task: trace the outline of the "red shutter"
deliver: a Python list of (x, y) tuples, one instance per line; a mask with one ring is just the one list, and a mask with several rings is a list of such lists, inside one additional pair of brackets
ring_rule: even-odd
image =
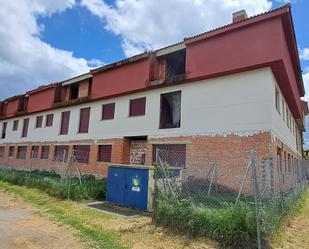
[(146, 99), (146, 97), (144, 97), (142, 98), (134, 99), (130, 100), (130, 111), (129, 116), (138, 116), (145, 115)]
[(102, 120), (113, 119), (114, 117), (115, 107), (115, 103), (112, 103), (108, 104), (104, 104), (102, 107)]
[(44, 116), (37, 116), (36, 119), (36, 128), (41, 128), (42, 127), (43, 117)]
[(46, 115), (46, 127), (51, 127), (53, 124), (53, 116), (55, 115), (51, 114), (47, 114), (49, 115)]
[(4, 122), (2, 128), (1, 139), (4, 139), (6, 136), (7, 122)]
[(4, 146), (0, 146), (0, 158), (3, 158), (4, 156)]
[(67, 112), (62, 112), (61, 124), (60, 133), (61, 135), (65, 135), (68, 134), (69, 126), (70, 115), (70, 111), (65, 111)]
[(90, 145), (74, 145), (73, 148), (74, 155), (77, 162), (80, 163), (87, 163), (88, 165), (89, 159), (90, 149)]
[(13, 125), (13, 131), (19, 130), (18, 129), (19, 120), (14, 120)]
[(90, 111), (90, 107), (86, 108), (84, 108), (80, 110), (80, 118), (79, 129), (79, 133), (88, 133), (89, 125)]
[(39, 146), (32, 146), (31, 153), (31, 158), (36, 159), (34, 158), (38, 158), (38, 156)]
[(157, 148), (160, 157), (163, 162), (165, 162), (171, 166), (176, 167), (185, 167), (186, 165), (186, 145), (184, 144), (164, 144), (162, 145), (154, 145), (153, 148), (153, 159), (154, 163), (156, 160), (156, 156)]
[(22, 134), (22, 137), (27, 137), (28, 131), (29, 122), (29, 118), (28, 118), (24, 119)]
[(57, 160), (61, 161), (65, 160), (66, 161), (68, 157), (68, 153), (69, 147), (68, 145), (57, 145), (56, 147), (55, 145), (54, 159)]
[(45, 145), (41, 147), (41, 159), (48, 159), (49, 157), (49, 148), (51, 148), (47, 145)]
[(24, 159), (26, 158), (27, 146), (18, 146), (17, 151), (17, 158), (20, 159)]
[(111, 162), (112, 145), (99, 145), (98, 152), (98, 161), (107, 162)]
[(9, 152), (8, 157), (14, 157), (15, 150), (15, 146), (10, 146), (9, 148)]

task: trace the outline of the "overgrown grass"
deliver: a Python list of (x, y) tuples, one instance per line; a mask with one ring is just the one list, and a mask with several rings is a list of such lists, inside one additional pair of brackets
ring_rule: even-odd
[(93, 221), (98, 220), (107, 220), (112, 218), (108, 215), (101, 212), (98, 212), (92, 209), (86, 208), (75, 202), (69, 201), (59, 201), (38, 190), (23, 188), (23, 187), (11, 185), (5, 182), (0, 181), (0, 188), (23, 198), (24, 201), (38, 208), (44, 213), (47, 213), (57, 220), (71, 227), (78, 232), (82, 240), (87, 242), (94, 246), (94, 248), (111, 249), (122, 249), (127, 248), (120, 244), (120, 234), (106, 230), (100, 226), (96, 225)]
[[(206, 236), (219, 242), (223, 248), (255, 248), (257, 244), (257, 232), (256, 215), (254, 203), (250, 197), (247, 201), (241, 200), (235, 209), (234, 202), (228, 197), (221, 198), (211, 197), (192, 196), (192, 198), (168, 198), (159, 194), (155, 197), (153, 218), (156, 224), (167, 227), (178, 233), (183, 233), (192, 236)], [(261, 240), (263, 248), (269, 248), (271, 240), (280, 230), (285, 220), (296, 212), (301, 209), (303, 201), (303, 191), (300, 190), (297, 195), (293, 195), (289, 194), (283, 197), (282, 202), (275, 199), (263, 202), (259, 207), (259, 213)]]
[(157, 199), (153, 214), (154, 220), (156, 223), (172, 229), (174, 231), (187, 234), (191, 236), (206, 236), (219, 242), (224, 248), (250, 248), (250, 245), (255, 243), (254, 239), (256, 235), (255, 222), (255, 215), (252, 209), (242, 203), (240, 203), (237, 209), (233, 205), (229, 205), (224, 208), (211, 208), (201, 205), (196, 205), (192, 202), (187, 200), (175, 200), (160, 198), (160, 200)]
[(92, 176), (83, 176), (82, 185), (77, 178), (68, 179), (64, 181), (61, 181), (60, 176), (53, 172), (35, 170), (30, 172), (11, 169), (0, 169), (0, 180), (8, 182), (17, 185), (30, 187), (39, 189), (49, 194), (49, 195), (63, 199), (67, 198), (78, 201), (85, 199), (101, 199), (105, 198), (106, 190), (106, 184), (105, 179), (97, 180)]
[(303, 192), (301, 192), (296, 196), (293, 197), (298, 201), (294, 201), (292, 196), (287, 196), (283, 198), (283, 205), (288, 211), (281, 215), (277, 215), (282, 213), (282, 208), (277, 205), (273, 208), (268, 208), (267, 213), (265, 209), (264, 217), (268, 219), (269, 229), (268, 233), (269, 235), (269, 241), (277, 244), (282, 242), (285, 224), (291, 221), (295, 217), (301, 214), (305, 205), (309, 198), (309, 190), (308, 188)]

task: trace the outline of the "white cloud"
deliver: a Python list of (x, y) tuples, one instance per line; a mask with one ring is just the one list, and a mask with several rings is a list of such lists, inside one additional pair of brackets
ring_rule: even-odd
[(300, 59), (305, 60), (309, 60), (309, 48), (305, 48), (301, 50), (300, 53)]
[(309, 71), (308, 71), (304, 74), (303, 75), (303, 80), (305, 88), (306, 95), (305, 96), (303, 99), (309, 102)]
[(135, 0), (117, 0), (113, 6), (107, 4), (102, 0), (82, 0), (82, 5), (86, 6), (92, 13), (102, 19), (106, 29), (122, 37), (122, 47), (127, 57), (144, 51), (158, 48), (180, 41), (185, 37), (191, 36), (205, 31), (231, 22), (232, 17), (232, 13), (245, 8), (249, 16), (266, 11), (270, 9), (272, 5), (271, 1), (267, 0), (165, 0), (145, 0), (141, 1)]
[(75, 5), (75, 0), (24, 0), (22, 1), (1, 1), (0, 16), (0, 88), (0, 99), (24, 92), (37, 86), (43, 84), (47, 84), (51, 82), (68, 78), (88, 71), (90, 66), (86, 60), (82, 58), (75, 58), (72, 52), (62, 50), (54, 48), (40, 39), (41, 32), (43, 27), (39, 26), (36, 19), (39, 16), (49, 16), (56, 12), (60, 12)]
[(106, 65), (105, 63), (98, 59), (92, 59), (87, 61), (89, 67), (94, 68), (95, 68)]

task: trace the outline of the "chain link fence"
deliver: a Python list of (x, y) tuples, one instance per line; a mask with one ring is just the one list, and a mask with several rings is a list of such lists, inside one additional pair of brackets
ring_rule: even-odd
[(194, 236), (205, 235), (219, 241), (222, 246), (228, 248), (268, 248), (270, 239), (273, 233), (278, 229), (293, 206), (299, 199), (306, 188), (309, 176), (309, 162), (302, 160), (283, 160), (279, 158), (258, 158), (254, 150), (250, 151), (245, 160), (238, 158), (238, 167), (226, 161), (219, 163), (204, 156), (186, 156), (184, 152), (173, 152), (156, 149), (155, 162), (156, 167), (155, 178), (154, 221), (158, 224), (166, 226), (177, 232), (187, 233)]

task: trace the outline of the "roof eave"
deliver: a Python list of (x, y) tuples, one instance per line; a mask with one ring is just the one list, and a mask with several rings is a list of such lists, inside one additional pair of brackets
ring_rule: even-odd
[(152, 51), (148, 51), (143, 53), (142, 53), (135, 56), (130, 57), (123, 60), (118, 61), (114, 63), (103, 66), (92, 70), (90, 70), (90, 74), (95, 74), (104, 71), (120, 67), (127, 64), (143, 60), (147, 59), (152, 55), (155, 53)]

